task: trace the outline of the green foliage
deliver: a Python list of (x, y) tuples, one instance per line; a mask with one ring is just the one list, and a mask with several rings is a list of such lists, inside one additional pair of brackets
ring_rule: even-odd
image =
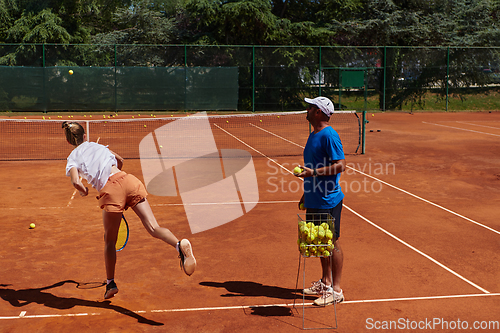
[(69, 43), (71, 36), (61, 24), (62, 20), (49, 9), (45, 9), (37, 13), (24, 12), (20, 18), (6, 31), (6, 41), (13, 43)]
[(175, 37), (175, 18), (168, 18), (161, 12), (157, 10), (152, 6), (150, 1), (141, 0), (143, 1), (133, 1), (131, 5), (127, 7), (117, 8), (112, 17), (112, 22), (114, 29), (110, 31), (99, 33), (92, 37), (92, 42), (102, 44), (169, 44)]

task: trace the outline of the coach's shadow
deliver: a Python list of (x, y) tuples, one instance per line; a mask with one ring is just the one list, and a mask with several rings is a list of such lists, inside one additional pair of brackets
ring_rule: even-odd
[[(223, 297), (266, 297), (279, 299), (292, 300), (302, 298), (301, 290), (264, 285), (259, 283), (248, 281), (237, 281), (215, 282), (205, 281), (207, 282), (200, 282), (200, 285), (204, 286), (227, 289), (228, 293), (220, 295)], [(305, 299), (312, 300), (318, 298), (313, 296), (306, 296)]]
[(78, 306), (82, 306), (96, 308), (109, 309), (136, 319), (140, 323), (158, 326), (165, 325), (162, 323), (153, 321), (148, 319), (120, 306), (112, 305), (110, 301), (93, 301), (77, 298), (56, 296), (48, 292), (43, 292), (46, 290), (62, 286), (67, 283), (74, 283), (78, 285), (77, 281), (69, 280), (65, 280), (52, 285), (40, 288), (24, 289), (14, 290), (16, 289), (4, 288), (10, 285), (0, 284), (0, 298), (8, 302), (15, 307), (21, 307), (32, 303), (36, 303), (48, 307), (61, 310), (68, 309)]

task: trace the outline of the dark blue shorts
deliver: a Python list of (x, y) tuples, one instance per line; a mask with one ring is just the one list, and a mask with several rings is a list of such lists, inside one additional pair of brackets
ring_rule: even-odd
[[(321, 219), (319, 214), (323, 213), (328, 213), (335, 218), (334, 222), (336, 237), (337, 240), (340, 236), (340, 227), (341, 213), (343, 205), (343, 199), (338, 205), (330, 209), (323, 209), (307, 208), (306, 213), (306, 220), (311, 221), (316, 224), (320, 224), (325, 221), (320, 221)], [(314, 222), (317, 221), (318, 223)]]

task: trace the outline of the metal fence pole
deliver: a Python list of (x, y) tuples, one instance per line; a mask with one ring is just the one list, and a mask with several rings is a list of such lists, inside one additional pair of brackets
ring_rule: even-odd
[(117, 105), (118, 104), (117, 99), (117, 46), (118, 45), (114, 44), (114, 103), (115, 113), (116, 113), (118, 108)]
[(450, 48), (448, 45), (447, 50), (447, 66), (446, 85), (446, 111), (448, 111), (449, 104), (449, 82), (450, 64)]
[(43, 83), (42, 81), (43, 93), (43, 112), (46, 113), (48, 108), (46, 86), (46, 77), (45, 68), (46, 64), (45, 59), (45, 45), (43, 42), (42, 47), (42, 69), (43, 73), (42, 77)]
[(256, 90), (255, 81), (255, 46), (252, 46), (252, 112), (255, 112), (255, 88)]
[(387, 48), (388, 47), (384, 46), (383, 54), (384, 54), (383, 74), (383, 91), (382, 96), (383, 100), (382, 107), (382, 111), (386, 112), (386, 74), (387, 54)]
[(322, 48), (323, 47), (319, 46), (319, 80), (318, 84), (319, 86), (319, 95), (317, 96), (321, 96), (321, 92), (322, 72)]

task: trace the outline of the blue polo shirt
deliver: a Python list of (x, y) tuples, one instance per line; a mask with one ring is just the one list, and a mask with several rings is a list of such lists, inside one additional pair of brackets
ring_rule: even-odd
[[(312, 132), (309, 136), (304, 151), (304, 166), (313, 169), (321, 168), (330, 165), (333, 161), (345, 159), (342, 144), (338, 134), (330, 125), (317, 133)], [(304, 178), (304, 204), (306, 208), (326, 209), (330, 209), (336, 206), (344, 197), (339, 184), (340, 174), (335, 175), (311, 177)]]

